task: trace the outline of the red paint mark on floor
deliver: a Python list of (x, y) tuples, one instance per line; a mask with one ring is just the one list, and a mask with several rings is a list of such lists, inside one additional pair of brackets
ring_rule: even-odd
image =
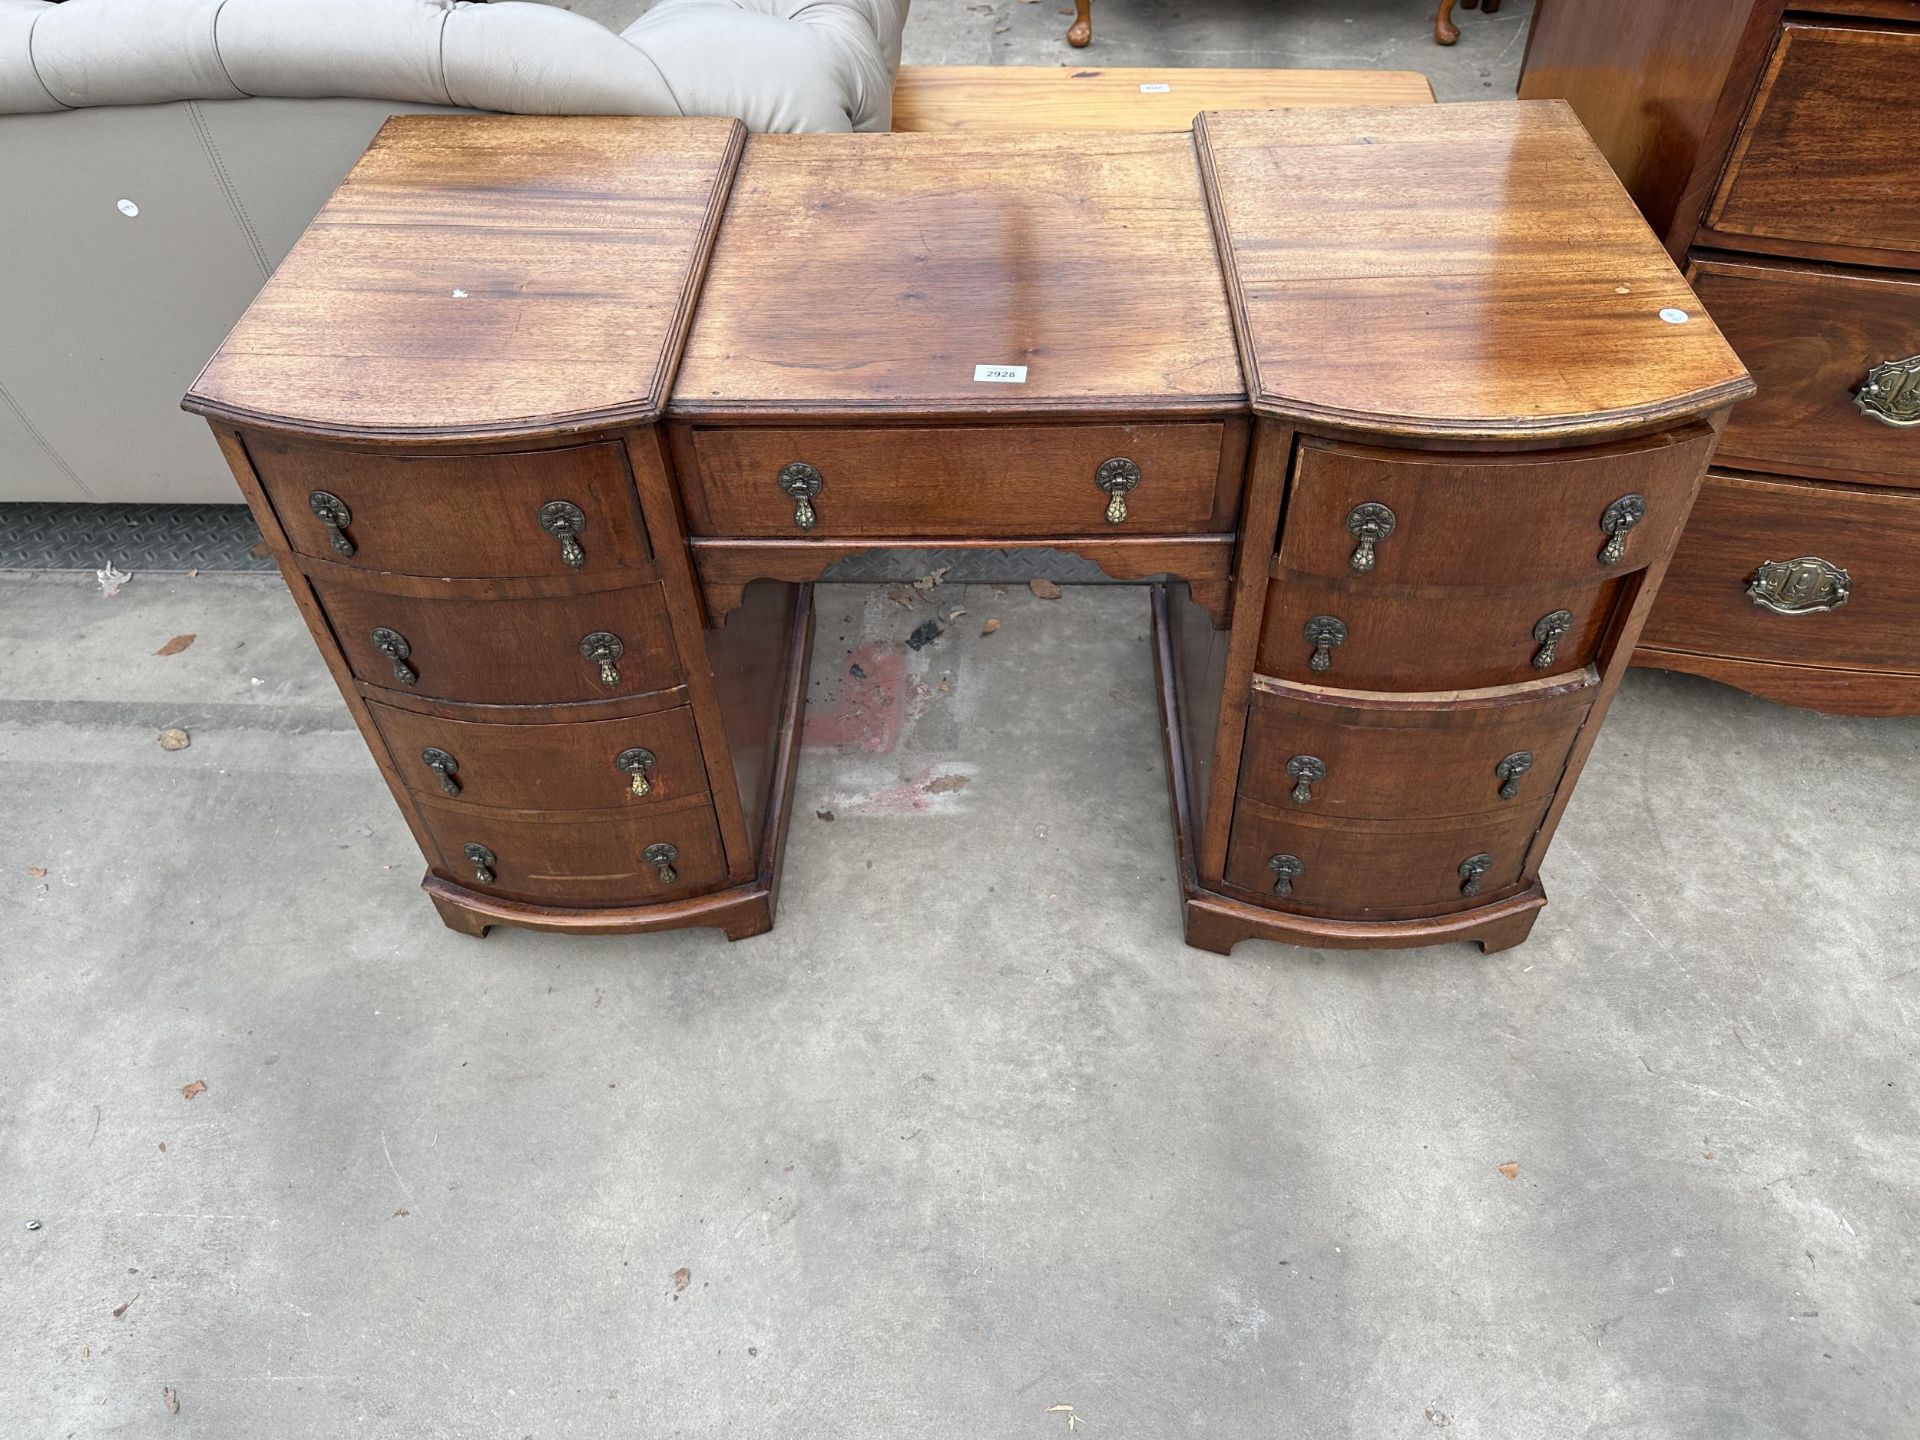
[(841, 750), (852, 749), (884, 754), (894, 749), (907, 716), (907, 685), (904, 655), (898, 647), (887, 641), (866, 641), (846, 657), (835, 693), (821, 702), (808, 707), (801, 743), (808, 749)]

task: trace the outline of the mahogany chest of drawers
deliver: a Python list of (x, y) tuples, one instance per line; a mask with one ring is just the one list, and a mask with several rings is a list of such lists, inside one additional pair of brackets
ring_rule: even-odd
[(1876, 715), (1920, 713), (1920, 145), (1920, 0), (1837, 0), (1790, 6), (1778, 0), (1617, 0), (1605, 6), (1543, 0), (1534, 18), (1521, 95), (1569, 99), (1753, 373), (1759, 391), (1730, 417), (1715, 464), (1638, 647), (1637, 662), (1707, 675), (1787, 703), (1833, 712)]
[(731, 121), (405, 117), (393, 119), (197, 382), (186, 403), (208, 417), (429, 865), (425, 886), (447, 923), (476, 934), (500, 922), (582, 933), (715, 924), (737, 939), (771, 925), (807, 660), (810, 584), (843, 556), (876, 546), (1051, 547), (1087, 556), (1117, 578), (1154, 580), (1155, 639), (1189, 941), (1222, 951), (1247, 936), (1340, 946), (1519, 942), (1544, 901), (1539, 865), (1634, 645), (1744, 372), (1561, 104), (1208, 114), (1190, 135), (744, 137)]

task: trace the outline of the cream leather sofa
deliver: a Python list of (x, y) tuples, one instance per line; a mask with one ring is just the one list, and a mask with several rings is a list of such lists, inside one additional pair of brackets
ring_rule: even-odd
[(177, 409), (187, 385), (390, 112), (447, 108), (528, 113), (732, 114), (757, 131), (885, 130), (908, 0), (661, 0), (621, 34), (549, 4), (410, 0), (0, 0), (0, 500), (236, 502), (239, 498), (203, 424)]

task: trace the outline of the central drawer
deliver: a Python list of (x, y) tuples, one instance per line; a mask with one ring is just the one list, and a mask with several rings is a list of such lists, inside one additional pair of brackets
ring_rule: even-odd
[(1473, 814), (1499, 809), (1536, 810), (1551, 797), (1600, 681), (1592, 667), (1575, 676), (1479, 691), (1387, 697), (1256, 679), (1240, 775), (1240, 794), (1272, 810), (1307, 815), (1362, 819), (1422, 819)]
[(1158, 424), (836, 429), (826, 428), (693, 428), (686, 506), (690, 527), (696, 535), (755, 538), (1111, 536), (1204, 533), (1232, 528), (1245, 430), (1219, 421)]

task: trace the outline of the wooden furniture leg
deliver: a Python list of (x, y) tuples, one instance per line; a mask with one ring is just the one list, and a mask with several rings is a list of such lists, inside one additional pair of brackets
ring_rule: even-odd
[(1076, 10), (1076, 17), (1069, 29), (1066, 37), (1069, 44), (1076, 48), (1083, 48), (1089, 44), (1091, 37), (1091, 0), (1075, 0)]

